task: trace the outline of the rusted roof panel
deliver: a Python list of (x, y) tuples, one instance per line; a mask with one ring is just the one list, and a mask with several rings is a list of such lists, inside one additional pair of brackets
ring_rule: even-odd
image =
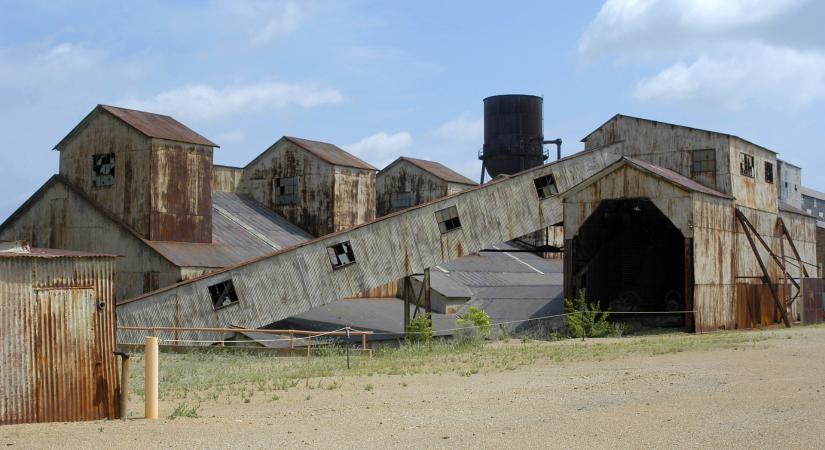
[(77, 251), (61, 249), (39, 248), (31, 248), (30, 251), (21, 252), (11, 251), (8, 252), (0, 251), (0, 257), (4, 258), (9, 257), (33, 257), (46, 258), (69, 257), (117, 257), (117, 255), (89, 252)]
[(61, 140), (54, 148), (60, 150), (65, 142), (83, 129), (91, 118), (96, 114), (105, 111), (115, 116), (148, 137), (171, 140), (185, 143), (215, 147), (219, 146), (176, 120), (169, 116), (153, 113), (105, 105), (99, 105), (90, 113)]
[(287, 136), (283, 137), (327, 162), (334, 165), (377, 171), (378, 169), (348, 152), (335, 145), (328, 143)]
[(193, 243), (162, 241), (151, 241), (147, 243), (174, 264), (181, 267), (201, 267), (220, 268), (263, 256), (284, 248), (290, 247), (315, 238), (294, 225), (278, 214), (266, 208), (247, 195), (227, 192), (213, 192), (213, 212), (212, 243)]
[(470, 185), (477, 185), (477, 183), (468, 178), (437, 162), (402, 156), (382, 170), (382, 172), (388, 170), (389, 168), (402, 161), (406, 161), (435, 176), (447, 182)]

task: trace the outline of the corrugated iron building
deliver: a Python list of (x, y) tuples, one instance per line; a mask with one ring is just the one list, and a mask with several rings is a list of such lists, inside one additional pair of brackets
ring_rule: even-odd
[(0, 243), (0, 357), (0, 424), (92, 420), (119, 417), (117, 396), (119, 385), (116, 355), (116, 331), (114, 294), (115, 260), (114, 256), (71, 251), (31, 248), (26, 245), (11, 246), (7, 243)]
[[(583, 139), (586, 150), (610, 146), (619, 153), (669, 170), (693, 183), (733, 198), (733, 210), (714, 213), (710, 229), (714, 230), (694, 247), (693, 259), (703, 259), (703, 264), (696, 263), (694, 302), (698, 330), (746, 327), (776, 321), (777, 308), (771, 306), (770, 286), (763, 284), (759, 258), (766, 264), (772, 284), (778, 286), (785, 302), (792, 305), (789, 313), (792, 320), (799, 318), (798, 302), (790, 300), (796, 295), (796, 288), (789, 287), (786, 277), (803, 278), (802, 265), (809, 274), (816, 277), (815, 220), (803, 212), (781, 201), (778, 188), (778, 164), (775, 152), (732, 135), (621, 115), (617, 115)], [(743, 227), (736, 219), (737, 210), (757, 229), (758, 238), (766, 243), (770, 252), (757, 242), (758, 259), (753, 250)], [(773, 257), (797, 259), (791, 252), (791, 241), (795, 246), (803, 263), (787, 261), (784, 268)], [(692, 224), (695, 228), (711, 212), (704, 210), (695, 213)], [(725, 236), (732, 230), (735, 234), (731, 244)], [(610, 290), (611, 297), (621, 295), (618, 288)], [(565, 230), (566, 242), (573, 237), (572, 231)], [(788, 231), (789, 237), (782, 232), (782, 223)], [(567, 275), (574, 277), (581, 275), (574, 272)], [(686, 240), (691, 236), (683, 233)], [(712, 271), (706, 274), (699, 271)]]
[(478, 184), (437, 162), (407, 157), (399, 157), (378, 173), (376, 179), (377, 201), (376, 212), (379, 217), (468, 189)]
[(375, 219), (375, 176), (377, 169), (333, 144), (285, 136), (257, 157), (244, 168), (243, 188), (257, 201), (283, 216), (314, 236), (321, 236), (350, 228)]

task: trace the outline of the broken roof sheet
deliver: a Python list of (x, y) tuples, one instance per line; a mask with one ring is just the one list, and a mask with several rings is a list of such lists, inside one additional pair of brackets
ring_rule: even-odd
[(333, 144), (288, 136), (282, 138), (286, 139), (327, 162), (334, 165), (377, 171), (378, 169), (348, 152)]
[(106, 105), (99, 105), (89, 114), (53, 148), (60, 150), (64, 143), (84, 128), (90, 118), (95, 114), (104, 111), (111, 114), (148, 137), (163, 139), (205, 146), (215, 147), (219, 146), (176, 120), (170, 116)]
[(390, 168), (398, 163), (404, 161), (408, 162), (433, 175), (447, 182), (468, 185), (477, 185), (477, 183), (468, 178), (437, 162), (402, 156), (397, 159), (382, 170), (381, 172), (385, 172)]

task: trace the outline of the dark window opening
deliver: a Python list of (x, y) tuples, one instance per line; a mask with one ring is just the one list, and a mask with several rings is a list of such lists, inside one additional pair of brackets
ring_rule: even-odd
[(299, 181), (298, 177), (289, 177), (287, 178), (277, 178), (275, 181), (273, 196), (274, 203), (277, 205), (291, 205), (299, 203)]
[(392, 192), (391, 195), (391, 208), (394, 210), (399, 210), (407, 208), (413, 206), (412, 197), (412, 192)]
[(765, 181), (768, 183), (774, 183), (774, 179), (773, 164), (769, 162), (765, 162)]
[(333, 268), (336, 269), (356, 262), (354, 252), (350, 241), (347, 241), (327, 247), (328, 255)]
[(700, 149), (692, 151), (692, 172), (693, 174), (709, 172), (716, 172), (716, 153), (715, 149)]
[(458, 215), (456, 206), (452, 206), (435, 212), (441, 234), (461, 227), (461, 224)]
[(545, 199), (553, 196), (558, 195), (558, 189), (555, 183), (554, 176), (551, 174), (534, 179), (534, 183), (538, 197), (541, 199)]
[(748, 154), (742, 153), (741, 156), (740, 167), (740, 171), (741, 175), (749, 177), (754, 178), (754, 165), (755, 165), (753, 156)]
[(234, 287), (232, 280), (230, 279), (208, 287), (209, 292), (211, 297), (214, 309), (217, 310), (238, 303), (239, 299)]
[(149, 292), (159, 289), (160, 285), (159, 280), (159, 272), (155, 271), (144, 272), (143, 294)]
[(114, 186), (115, 178), (115, 153), (109, 153), (107, 154), (92, 155), (92, 186), (96, 188)]

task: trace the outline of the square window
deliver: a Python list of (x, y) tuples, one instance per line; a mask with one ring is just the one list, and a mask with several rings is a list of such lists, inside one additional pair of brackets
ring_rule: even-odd
[(391, 208), (394, 210), (399, 210), (408, 208), (413, 206), (412, 197), (412, 192), (392, 192), (391, 195)]
[(96, 188), (114, 186), (115, 178), (115, 153), (109, 153), (107, 154), (92, 155), (92, 186)]
[(765, 181), (772, 184), (774, 183), (774, 179), (773, 164), (770, 162), (766, 162), (764, 163), (765, 167)]
[(447, 208), (440, 210), (435, 213), (439, 228), (442, 234), (461, 227), (461, 224), (458, 215), (456, 206), (452, 206)]
[(328, 256), (332, 265), (333, 269), (336, 269), (356, 262), (353, 249), (349, 240), (344, 242), (327, 247)]
[(293, 205), (299, 203), (299, 196), (300, 190), (298, 177), (288, 177), (286, 178), (276, 178), (274, 182), (273, 191), (273, 200), (276, 205)]
[(235, 290), (232, 280), (230, 279), (208, 287), (209, 292), (211, 297), (214, 309), (216, 310), (239, 303), (239, 299)]
[(699, 149), (692, 151), (692, 172), (693, 174), (709, 172), (716, 172), (716, 153), (715, 149)]
[(558, 195), (558, 187), (556, 186), (554, 178), (552, 174), (544, 176), (534, 179), (534, 185), (536, 189), (537, 194), (540, 199), (544, 199), (548, 198), (552, 196)]
[(740, 171), (741, 175), (749, 177), (754, 178), (754, 165), (755, 165), (753, 156), (745, 153), (741, 153), (740, 167)]

